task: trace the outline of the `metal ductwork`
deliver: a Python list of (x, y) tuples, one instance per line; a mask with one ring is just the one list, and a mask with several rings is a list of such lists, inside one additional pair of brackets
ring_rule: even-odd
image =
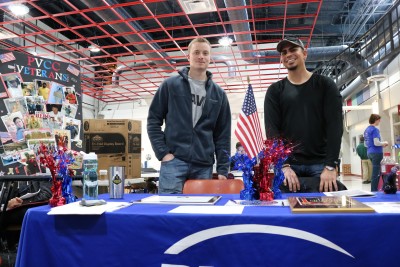
[[(334, 46), (330, 47), (323, 47), (309, 48), (308, 50), (307, 62), (322, 61), (326, 60), (327, 61), (340, 54), (339, 59), (340, 59), (349, 63), (360, 73), (364, 73), (366, 68), (370, 66), (369, 62), (366, 60), (353, 49), (346, 46)], [(251, 35), (247, 33), (245, 34), (239, 34), (242, 32), (250, 32), (250, 28), (249, 23), (244, 22), (242, 23), (234, 23), (231, 25), (234, 33), (240, 33), (235, 35), (236, 42), (242, 56), (242, 59), (250, 63), (276, 63), (276, 57), (280, 57), (278, 51), (260, 51), (254, 52)], [(248, 21), (247, 9), (227, 9), (228, 14), (230, 21)], [(245, 0), (225, 0), (225, 4), (227, 8), (242, 6), (246, 5)], [(368, 74), (362, 74), (362, 78), (366, 80)]]
[[(373, 58), (373, 63), (378, 61), (387, 54), (392, 53), (392, 47), (398, 50), (400, 45), (399, 40), (398, 31), (393, 38), (393, 43), (390, 41), (384, 46), (375, 54)], [(361, 81), (357, 78), (348, 86), (340, 93), (344, 99), (348, 98), (351, 94), (355, 94), (364, 89), (368, 84), (363, 81)], [(388, 58), (379, 63), (372, 68), (371, 72), (372, 76), (377, 76), (382, 75), (384, 70), (390, 63), (393, 60), (398, 56), (398, 52), (392, 55)]]
[[(151, 63), (136, 63), (126, 66), (119, 66), (115, 71), (113, 74), (112, 79), (112, 83), (115, 85), (119, 85), (119, 77), (123, 72), (127, 72), (132, 70), (133, 69), (137, 70), (148, 69), (148, 66), (153, 66), (157, 65), (153, 62), (149, 62)], [(214, 56), (210, 56), (213, 61), (222, 61), (221, 63), (227, 65), (228, 69), (228, 76), (231, 77), (235, 77), (236, 75), (236, 69), (235, 62), (231, 60), (227, 57), (225, 56), (218, 55)], [(177, 60), (173, 62), (176, 64), (184, 63), (188, 64), (189, 63), (187, 59), (183, 59), (181, 60)]]
[[(367, 78), (373, 75), (378, 75), (383, 73), (383, 71), (395, 56), (383, 61), (371, 70), (367, 70), (372, 66), (372, 64), (380, 59), (380, 55), (386, 55), (391, 50), (391, 43), (387, 43), (386, 48), (382, 48), (374, 57), (370, 63), (364, 56), (354, 49), (347, 46), (319, 47), (315, 48), (308, 48), (307, 62), (322, 61), (328, 61), (335, 57), (350, 64), (347, 68), (346, 74), (344, 71), (337, 81), (342, 85), (346, 83), (346, 77), (349, 78), (353, 77), (355, 73), (353, 67), (360, 75), (354, 81), (341, 92), (342, 96), (345, 98), (352, 93), (357, 92), (365, 88), (368, 84)], [(251, 63), (275, 63), (277, 58), (280, 54), (276, 51), (261, 51), (253, 52), (252, 39), (251, 34), (235, 34), (235, 38), (243, 59), (244, 60)], [(233, 9), (227, 11), (231, 21), (249, 21), (246, 9)], [(232, 24), (232, 28), (233, 32), (250, 32), (250, 27), (248, 22), (236, 23)], [(247, 5), (244, 0), (225, 0), (225, 4), (227, 8)], [(389, 40), (386, 38), (375, 38), (377, 43), (383, 40)], [(397, 35), (395, 43), (398, 44)], [(389, 31), (386, 35), (391, 35)], [(373, 49), (375, 46), (369, 46)]]
[[(159, 58), (163, 58), (165, 60), (154, 60), (154, 64), (159, 65), (169, 65), (163, 67), (164, 69), (173, 70), (175, 69), (172, 66), (174, 63), (165, 52), (159, 52), (163, 49), (146, 33), (142, 33), (138, 34), (132, 34), (124, 36), (126, 40), (133, 43), (138, 42), (147, 42), (143, 44), (138, 44), (132, 45), (140, 51), (144, 51), (143, 55), (149, 58), (155, 59)], [(141, 26), (135, 21), (129, 21), (130, 28), (126, 23), (110, 24), (109, 26), (119, 33), (128, 32), (132, 32), (132, 27), (135, 31), (139, 32), (143, 30)], [(93, 12), (106, 22), (109, 21), (115, 21), (120, 19), (112, 10), (108, 9), (101, 9)], [(104, 4), (99, 2), (104, 2), (108, 5), (112, 5), (119, 4), (114, 0), (95, 1), (89, 0), (82, 0), (82, 4), (83, 3), (90, 8), (94, 8), (103, 6)], [(122, 8), (115, 8), (114, 11), (118, 13), (122, 18), (126, 19), (130, 19), (132, 17)]]
[(349, 81), (355, 78), (352, 78), (357, 75), (358, 71), (349, 64), (347, 64), (341, 71), (341, 73), (334, 78), (333, 78), (336, 84), (339, 89)]
[[(119, 75), (123, 72), (131, 70), (132, 68), (139, 69), (145, 69), (151, 66), (156, 66), (161, 65), (164, 70), (175, 70), (174, 65), (180, 62), (187, 62), (187, 60), (182, 61), (178, 60), (171, 60), (168, 54), (161, 51), (162, 49), (152, 38), (151, 36), (146, 33), (134, 34), (123, 36), (126, 40), (133, 43), (146, 41), (146, 44), (135, 44), (134, 47), (140, 51), (144, 51), (143, 55), (151, 59), (163, 58), (165, 60), (155, 60), (152, 62), (135, 64), (127, 66), (120, 66), (113, 74), (112, 80), (114, 84), (119, 85)], [(214, 56), (212, 60), (222, 60), (225, 62), (221, 62), (228, 66), (229, 77), (233, 77), (236, 76), (236, 70), (234, 62), (227, 57), (223, 56)], [(105, 21), (110, 21), (119, 20), (118, 16), (110, 10), (103, 9), (94, 12)], [(124, 23), (112, 24), (108, 26), (112, 27), (117, 32), (129, 32), (133, 30), (130, 27)], [(125, 19), (129, 19), (132, 17), (122, 8), (116, 8), (115, 10), (119, 15)], [(83, 0), (81, 1), (90, 8), (98, 7), (97, 1)], [(138, 33), (144, 29), (135, 21), (130, 21), (129, 23)], [(119, 4), (114, 0), (104, 0), (109, 5)], [(168, 66), (164, 66), (167, 62)], [(153, 51), (155, 52), (148, 52)]]

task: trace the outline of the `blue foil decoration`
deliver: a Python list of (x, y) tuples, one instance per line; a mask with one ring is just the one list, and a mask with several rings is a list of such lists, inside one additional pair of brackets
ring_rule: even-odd
[(252, 173), (254, 165), (257, 163), (257, 158), (255, 157), (251, 159), (245, 154), (240, 154), (236, 153), (233, 157), (229, 158), (235, 162), (235, 168), (243, 172), (243, 176), (242, 174), (244, 184), (244, 188), (240, 193), (240, 199), (243, 200), (250, 200), (248, 201), (254, 200), (255, 190), (253, 187), (253, 173)]
[(58, 174), (62, 180), (62, 195), (65, 199), (66, 200), (66, 204), (71, 203), (76, 201), (76, 199), (72, 192), (72, 176), (71, 178), (72, 171), (67, 167), (75, 161), (71, 153), (67, 153), (64, 151), (60, 149), (57, 156), (56, 157), (58, 164)]
[(285, 158), (283, 159), (279, 159), (277, 163), (275, 164), (274, 169), (274, 173), (275, 177), (274, 178), (272, 191), (274, 192), (274, 199), (281, 199), (282, 197), (282, 193), (280, 189), (280, 187), (285, 178), (282, 170), (283, 162), (287, 159)]

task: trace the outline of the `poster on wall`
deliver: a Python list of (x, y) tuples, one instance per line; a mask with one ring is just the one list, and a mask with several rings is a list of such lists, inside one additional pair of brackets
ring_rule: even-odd
[(82, 138), (83, 134), (80, 125), (82, 118), (82, 97), (80, 75), (80, 69), (78, 65), (32, 55), (0, 49), (0, 133), (1, 137), (0, 156), (0, 175), (34, 175), (40, 169), (30, 168), (29, 164), (35, 156), (35, 148), (41, 143), (52, 145), (64, 144), (70, 149), (79, 152), (82, 148)]

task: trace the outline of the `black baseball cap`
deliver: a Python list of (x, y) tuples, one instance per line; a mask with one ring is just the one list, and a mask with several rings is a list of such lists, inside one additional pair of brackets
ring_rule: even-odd
[(281, 40), (278, 44), (276, 49), (280, 54), (282, 50), (285, 45), (290, 44), (294, 45), (295, 46), (302, 47), (300, 48), (304, 49), (304, 45), (302, 41), (299, 38), (295, 37), (285, 37), (285, 39)]

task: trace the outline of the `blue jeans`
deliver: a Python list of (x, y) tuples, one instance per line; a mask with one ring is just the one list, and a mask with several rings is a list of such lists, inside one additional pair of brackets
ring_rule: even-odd
[[(295, 172), (299, 180), (300, 186), (300, 190), (296, 191), (298, 192), (303, 193), (315, 192), (319, 192), (320, 176), (324, 168), (324, 164), (314, 164), (312, 165), (291, 165), (291, 169)], [(282, 185), (280, 189), (285, 193), (290, 193), (289, 187), (287, 186)]]
[(190, 178), (193, 179), (212, 179), (212, 174), (213, 166), (207, 166), (190, 163), (189, 163), (176, 158), (165, 162), (161, 162), (160, 174), (159, 179), (159, 186), (158, 190), (159, 194), (178, 194), (182, 193), (183, 186), (186, 180)]
[(292, 170), (296, 173), (297, 177), (315, 177), (319, 178), (321, 174), (325, 167), (325, 165), (323, 164), (313, 164), (311, 165), (291, 165)]
[(369, 155), (368, 153), (368, 158), (371, 160), (372, 164), (371, 186), (371, 191), (378, 191), (378, 185), (381, 173), (381, 166), (380, 164), (383, 158), (383, 153), (370, 153)]

